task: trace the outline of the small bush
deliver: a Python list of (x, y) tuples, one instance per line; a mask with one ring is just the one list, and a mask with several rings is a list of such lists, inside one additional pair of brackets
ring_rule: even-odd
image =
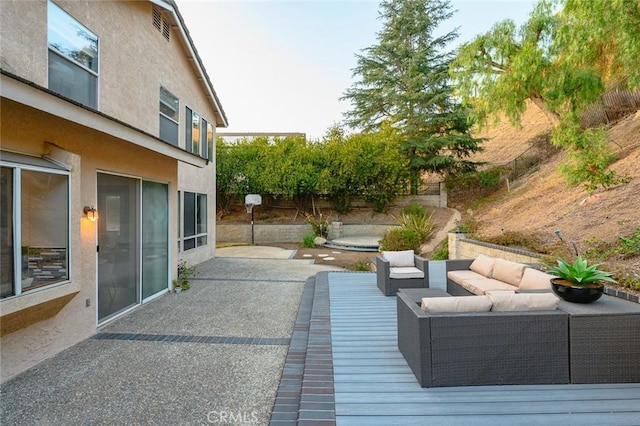
[(549, 246), (539, 236), (521, 233), (516, 231), (504, 231), (502, 235), (495, 236), (482, 239), (483, 241), (507, 247), (520, 248), (542, 254), (551, 254)]
[(421, 217), (423, 217), (427, 215), (426, 209), (421, 205), (414, 203), (410, 205), (403, 208), (401, 212), (402, 215), (411, 215)]
[(320, 213), (318, 218), (315, 217), (309, 214), (306, 214), (306, 220), (311, 226), (315, 236), (326, 238), (328, 237), (329, 223), (329, 218), (325, 217)]
[(315, 235), (313, 235), (309, 234), (304, 236), (300, 245), (301, 245), (302, 248), (314, 248), (315, 246)]
[(447, 260), (449, 257), (448, 243), (448, 239), (444, 239), (436, 248), (432, 255), (430, 260)]
[(401, 228), (409, 230), (414, 232), (419, 240), (419, 244), (422, 244), (428, 241), (431, 237), (437, 225), (432, 220), (432, 215), (425, 215), (404, 214), (397, 220)]
[(365, 272), (370, 271), (370, 263), (365, 261), (359, 261), (355, 263), (350, 265), (347, 265), (346, 269), (354, 271)]
[(394, 228), (386, 231), (380, 243), (380, 249), (386, 251), (395, 251), (408, 250), (410, 249), (415, 251), (420, 247), (421, 243), (419, 237), (413, 230), (400, 228)]

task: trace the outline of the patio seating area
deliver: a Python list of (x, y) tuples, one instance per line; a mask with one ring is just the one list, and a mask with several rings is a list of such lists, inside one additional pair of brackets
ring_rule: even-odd
[[(375, 273), (322, 272), (316, 276), (316, 287), (329, 287), (324, 294), (328, 301), (313, 300), (325, 306), (330, 319), (331, 341), (322, 343), (332, 348), (333, 374), (333, 385), (326, 383), (319, 393), (326, 403), (329, 387), (333, 390), (335, 409), (335, 424), (341, 425), (438, 424), (442, 425), (477, 424), (505, 425), (520, 424), (636, 424), (640, 415), (640, 383), (556, 384), (440, 387), (422, 388), (398, 348), (396, 297), (384, 297), (377, 287)], [(437, 289), (444, 292), (446, 285), (444, 262), (429, 262), (430, 290)], [(315, 390), (309, 387), (303, 390), (301, 398), (307, 401), (312, 400)], [(331, 422), (330, 411), (319, 417)]]

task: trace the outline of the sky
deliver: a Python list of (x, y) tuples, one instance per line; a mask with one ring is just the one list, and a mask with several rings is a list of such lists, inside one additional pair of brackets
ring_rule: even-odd
[[(356, 54), (377, 43), (376, 33), (383, 27), (378, 18), (378, 0), (175, 0), (178, 6), (228, 119), (229, 127), (219, 128), (217, 132), (268, 132), (272, 133), (293, 132), (305, 133), (310, 141), (320, 139), (332, 125), (343, 123), (343, 113), (350, 109), (349, 102), (338, 100), (357, 79), (351, 73), (357, 62)], [(456, 14), (437, 29), (444, 34), (457, 28), (460, 35), (452, 48), (489, 30), (495, 23), (505, 19), (512, 19), (518, 24), (524, 22), (533, 8), (535, 0), (452, 0), (451, 4)]]

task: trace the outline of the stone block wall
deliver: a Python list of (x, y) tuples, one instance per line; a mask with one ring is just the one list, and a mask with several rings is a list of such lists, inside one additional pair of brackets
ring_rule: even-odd
[(540, 263), (542, 255), (521, 249), (506, 247), (474, 240), (466, 238), (466, 234), (451, 232), (448, 234), (449, 254), (449, 259), (471, 259), (476, 257), (481, 254), (492, 257), (497, 257), (516, 262), (523, 263)]
[[(281, 242), (292, 243), (298, 243), (302, 241), (303, 237), (314, 233), (310, 224), (254, 224), (254, 240), (255, 244), (264, 244)], [(377, 236), (382, 237), (387, 229), (397, 226), (398, 225), (372, 224), (343, 224), (338, 227), (332, 224), (329, 230), (329, 238), (340, 238), (362, 236)], [(251, 242), (251, 225), (242, 223), (218, 223), (216, 226), (216, 232), (217, 242)]]

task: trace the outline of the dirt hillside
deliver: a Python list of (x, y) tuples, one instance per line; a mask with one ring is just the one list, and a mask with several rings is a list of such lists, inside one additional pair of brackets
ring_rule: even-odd
[[(504, 191), (494, 196), (492, 201), (475, 210), (462, 211), (464, 218), (472, 217), (479, 222), (481, 234), (489, 236), (498, 234), (506, 230), (539, 233), (553, 239), (555, 230), (560, 229), (565, 238), (578, 243), (592, 236), (607, 241), (613, 241), (619, 236), (630, 235), (640, 224), (640, 112), (626, 118), (613, 127), (610, 131), (611, 142), (619, 153), (619, 160), (610, 168), (619, 174), (631, 176), (631, 181), (627, 184), (611, 188), (605, 191), (601, 190), (589, 197), (582, 187), (567, 187), (563, 177), (557, 170), (558, 166), (565, 158), (563, 153), (558, 154), (550, 161), (511, 186), (511, 192)], [(519, 138), (517, 132), (513, 136), (514, 140)]]
[(518, 127), (512, 126), (504, 116), (499, 118), (498, 123), (490, 123), (475, 134), (475, 136), (486, 139), (482, 145), (484, 150), (473, 155), (470, 159), (476, 162), (485, 162), (495, 165), (508, 163), (524, 152), (529, 148), (529, 140), (535, 136), (546, 131), (552, 127), (552, 123), (540, 109), (532, 103), (528, 102), (526, 111), (521, 118), (521, 125)]

